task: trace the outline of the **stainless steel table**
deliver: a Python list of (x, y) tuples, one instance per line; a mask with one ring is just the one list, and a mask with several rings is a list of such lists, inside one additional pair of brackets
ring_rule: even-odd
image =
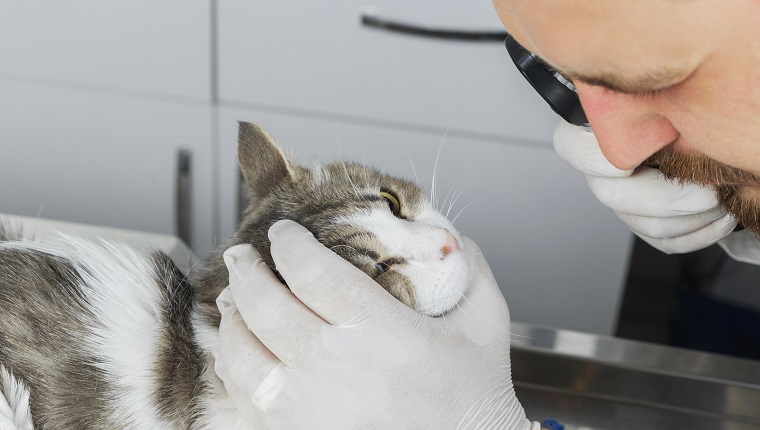
[(597, 335), (513, 323), (512, 367), (517, 394), (531, 420), (557, 419), (569, 430), (665, 429), (730, 430), (760, 429), (760, 362)]

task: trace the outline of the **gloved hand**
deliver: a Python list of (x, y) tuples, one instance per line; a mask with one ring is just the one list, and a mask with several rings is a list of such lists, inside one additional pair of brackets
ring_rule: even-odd
[(466, 298), (455, 310), (440, 318), (425, 317), (402, 304), (359, 270), (317, 242), (307, 230), (292, 221), (277, 222), (269, 231), (273, 260), (291, 290), (280, 283), (251, 246), (238, 245), (225, 252), (225, 261), (230, 272), (230, 285), (217, 301), (222, 313), (216, 369), (238, 409), (248, 412), (251, 423), (266, 422), (270, 429), (394, 429), (398, 428), (443, 429), (540, 429), (540, 424), (529, 422), (513, 390), (509, 358), (510, 324), (508, 308), (483, 257), (474, 242), (465, 239), (462, 248), (474, 268)]
[(664, 179), (657, 169), (641, 166), (633, 170), (619, 170), (605, 158), (593, 133), (582, 127), (574, 126), (561, 120), (554, 132), (554, 147), (560, 157), (585, 174), (588, 183), (595, 196), (606, 206), (612, 209), (635, 234), (654, 247), (666, 253), (684, 253), (700, 249), (716, 243), (730, 234), (736, 226), (736, 222), (720, 204), (713, 189), (692, 184), (681, 185)]

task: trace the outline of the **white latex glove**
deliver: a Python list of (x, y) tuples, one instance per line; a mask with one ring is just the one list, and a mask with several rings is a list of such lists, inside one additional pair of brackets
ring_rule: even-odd
[(554, 147), (560, 157), (585, 174), (588, 183), (595, 196), (606, 206), (612, 209), (635, 234), (654, 247), (666, 253), (682, 253), (694, 251), (711, 245), (731, 234), (737, 223), (720, 204), (713, 189), (692, 184), (681, 185), (664, 179), (657, 169), (641, 166), (633, 170), (620, 170), (609, 163), (602, 153), (594, 134), (583, 127), (578, 127), (561, 120), (554, 132)]
[(233, 246), (224, 255), (230, 274), (230, 285), (217, 300), (222, 314), (216, 369), (237, 407), (247, 412), (252, 423), (266, 422), (270, 429), (540, 429), (540, 424), (529, 422), (513, 390), (509, 358), (510, 322), (508, 308), (478, 247), (468, 239), (461, 246), (475, 268), (469, 291), (460, 307), (441, 318), (428, 318), (403, 305), (362, 272), (317, 242), (307, 230), (292, 221), (280, 221), (269, 230), (273, 260), (291, 290), (282, 285), (250, 245)]
[(734, 232), (729, 235), (717, 243), (725, 250), (725, 252), (734, 259), (746, 263), (760, 265), (760, 243), (754, 233), (748, 230), (743, 230)]

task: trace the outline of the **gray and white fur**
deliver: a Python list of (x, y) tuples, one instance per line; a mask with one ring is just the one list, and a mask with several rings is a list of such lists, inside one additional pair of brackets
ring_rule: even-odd
[(316, 164), (310, 169), (292, 163), (265, 130), (251, 123), (239, 124), (239, 161), (253, 198), (245, 218), (229, 243), (211, 253), (185, 276), (163, 252), (146, 253), (106, 240), (93, 241), (63, 235), (45, 242), (28, 241), (0, 226), (0, 429), (247, 429), (214, 373), (211, 351), (216, 346), (220, 316), (214, 300), (228, 283), (228, 273), (222, 259), (223, 250), (235, 244), (252, 243), (273, 270), (266, 230), (278, 219), (293, 219), (308, 228), (319, 241), (364, 271), (398, 299), (422, 313), (436, 317), (455, 307), (464, 293), (468, 269), (460, 247), (459, 235), (445, 217), (436, 212), (417, 185), (353, 163)]

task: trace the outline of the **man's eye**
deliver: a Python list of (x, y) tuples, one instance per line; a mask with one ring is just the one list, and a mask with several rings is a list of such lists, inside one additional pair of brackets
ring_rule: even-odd
[(645, 99), (651, 98), (660, 95), (665, 89), (664, 87), (663, 89), (647, 90), (645, 90), (639, 91), (633, 94), (634, 96), (638, 98)]
[(388, 191), (384, 191), (380, 190), (380, 196), (387, 201), (389, 208), (395, 217), (399, 217), (401, 209), (399, 199), (395, 195)]

